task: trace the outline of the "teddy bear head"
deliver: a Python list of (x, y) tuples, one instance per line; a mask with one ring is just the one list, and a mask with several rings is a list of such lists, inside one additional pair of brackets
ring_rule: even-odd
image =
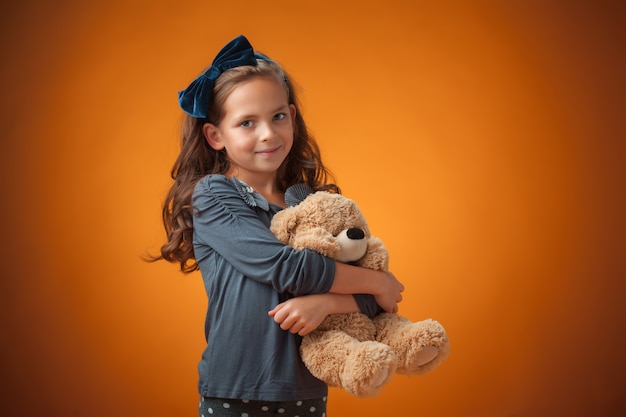
[(388, 252), (380, 239), (371, 236), (369, 228), (364, 216), (354, 201), (340, 194), (323, 191), (311, 192), (303, 192), (301, 188), (299, 193), (292, 193), (287, 189), (286, 200), (289, 206), (275, 215), (272, 220), (270, 229), (281, 242), (296, 249), (311, 249), (340, 262), (350, 263), (369, 268), (387, 270), (388, 262)]

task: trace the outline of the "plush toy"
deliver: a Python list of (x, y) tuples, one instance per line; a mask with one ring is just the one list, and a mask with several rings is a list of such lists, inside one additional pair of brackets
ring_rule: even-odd
[[(302, 359), (312, 374), (329, 385), (340, 387), (355, 396), (364, 397), (375, 396), (394, 374), (424, 374), (436, 368), (449, 354), (449, 342), (444, 328), (436, 321), (429, 319), (415, 323), (397, 314), (381, 313), (372, 319), (361, 313), (329, 315), (318, 328), (304, 337), (301, 346)], [(363, 215), (355, 202), (339, 194), (320, 191), (313, 193), (308, 187), (300, 185), (290, 188), (286, 194), (287, 208), (276, 214), (272, 220), (271, 231), (284, 243), (296, 249), (311, 249), (338, 261), (379, 270), (388, 270), (388, 253), (382, 241), (371, 235)]]

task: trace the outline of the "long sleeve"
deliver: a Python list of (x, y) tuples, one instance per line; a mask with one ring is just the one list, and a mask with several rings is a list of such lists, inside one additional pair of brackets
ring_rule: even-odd
[(313, 251), (297, 251), (279, 242), (269, 230), (272, 216), (282, 208), (270, 205), (252, 190), (242, 190), (241, 184), (220, 175), (210, 175), (197, 184), (192, 202), (194, 210), (194, 253), (201, 272), (208, 298), (205, 331), (207, 345), (199, 365), (199, 389), (202, 396), (229, 398), (246, 398), (252, 400), (285, 401), (326, 396), (328, 391), (326, 384), (312, 376), (302, 361), (299, 352), (301, 337), (281, 329), (266, 312), (292, 296), (327, 292), (334, 282), (335, 262)]
[(327, 292), (332, 285), (335, 271), (334, 261), (310, 250), (296, 250), (280, 242), (268, 229), (272, 214), (270, 210), (254, 206), (246, 202), (237, 188), (233, 186), (232, 180), (222, 176), (209, 176), (199, 182), (196, 188), (193, 199), (194, 215), (194, 244), (196, 260), (199, 264), (212, 250), (246, 277), (272, 286), (278, 292), (286, 292), (296, 295), (301, 295)]
[(367, 294), (355, 294), (354, 297), (357, 304), (362, 313), (366, 315), (370, 318), (372, 318), (384, 311), (376, 302), (374, 296)]

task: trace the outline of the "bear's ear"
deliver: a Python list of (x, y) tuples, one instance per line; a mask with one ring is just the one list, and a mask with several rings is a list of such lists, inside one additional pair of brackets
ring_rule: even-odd
[(291, 235), (297, 224), (298, 220), (298, 211), (293, 207), (287, 207), (274, 215), (271, 222), (270, 231), (283, 243), (287, 245), (290, 243)]
[(309, 195), (313, 193), (312, 188), (308, 184), (301, 183), (290, 186), (285, 192), (285, 202), (289, 208), (295, 206), (301, 202)]

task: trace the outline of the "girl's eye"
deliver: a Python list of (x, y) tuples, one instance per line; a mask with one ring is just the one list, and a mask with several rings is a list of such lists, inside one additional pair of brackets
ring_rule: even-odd
[(283, 120), (286, 116), (286, 114), (284, 113), (280, 113), (274, 116), (274, 120)]
[(248, 120), (244, 121), (239, 125), (242, 127), (248, 127), (252, 126), (252, 121)]

